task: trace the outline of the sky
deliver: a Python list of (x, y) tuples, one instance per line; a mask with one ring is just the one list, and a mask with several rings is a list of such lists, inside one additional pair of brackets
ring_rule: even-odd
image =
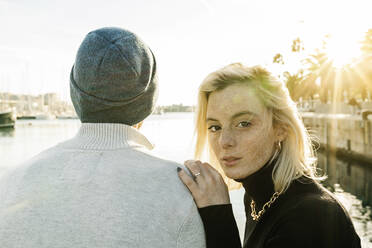
[[(157, 60), (160, 89), (158, 105), (178, 104), (195, 105), (198, 86), (209, 73), (231, 63), (240, 62), (250, 65), (263, 65), (274, 71), (278, 69), (271, 64), (274, 54), (279, 53), (289, 57), (291, 41), (299, 36), (303, 40), (306, 51), (311, 51), (320, 45), (326, 34), (331, 34), (332, 47), (328, 52), (340, 61), (356, 56), (358, 50), (356, 45), (366, 31), (372, 27), (372, 1), (368, 0), (225, 0), (152, 0), (108, 0), (104, 1), (92, 0), (66, 0), (62, 1), (42, 0), (0, 0), (0, 91), (16, 93), (35, 94), (57, 92), (63, 100), (69, 100), (69, 75), (78, 48), (87, 33), (98, 28), (110, 26), (122, 27), (136, 33), (153, 51)], [(285, 66), (291, 66), (290, 58)], [(299, 67), (293, 62), (292, 68)]]

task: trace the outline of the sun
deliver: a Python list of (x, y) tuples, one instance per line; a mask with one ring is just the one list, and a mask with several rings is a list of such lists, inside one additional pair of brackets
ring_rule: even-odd
[(329, 36), (326, 42), (326, 52), (329, 59), (334, 67), (340, 69), (352, 63), (353, 60), (361, 55), (360, 44), (357, 37), (351, 35), (347, 35), (347, 33), (343, 33), (345, 34), (335, 35)]

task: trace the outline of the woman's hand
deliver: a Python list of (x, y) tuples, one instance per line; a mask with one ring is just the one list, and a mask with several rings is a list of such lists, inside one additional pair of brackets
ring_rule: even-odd
[(228, 189), (221, 175), (212, 166), (207, 163), (202, 163), (199, 161), (192, 160), (188, 160), (184, 163), (194, 177), (189, 176), (185, 171), (178, 167), (178, 174), (180, 178), (190, 191), (195, 201), (198, 208), (214, 205), (229, 204), (230, 200), (229, 196)]

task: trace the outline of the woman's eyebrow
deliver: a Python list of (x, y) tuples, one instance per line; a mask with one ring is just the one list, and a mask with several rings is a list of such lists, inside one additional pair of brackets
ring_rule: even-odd
[(217, 119), (211, 118), (207, 118), (206, 121), (219, 121)]
[[(247, 115), (256, 116), (256, 114), (252, 112), (248, 111), (243, 111), (239, 112), (233, 115), (230, 119), (234, 119), (239, 117), (243, 115)], [(207, 117), (206, 121), (208, 122), (209, 121), (219, 121), (216, 119), (211, 117)]]
[(248, 111), (242, 111), (240, 112), (239, 112), (235, 114), (230, 118), (233, 119), (234, 119), (239, 117), (243, 115), (247, 115), (256, 116), (256, 114), (252, 112)]

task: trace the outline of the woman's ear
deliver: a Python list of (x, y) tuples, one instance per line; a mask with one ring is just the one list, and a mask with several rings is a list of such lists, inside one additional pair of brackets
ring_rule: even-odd
[(288, 134), (288, 129), (286, 125), (280, 124), (275, 127), (276, 137), (276, 138), (278, 141), (282, 141), (285, 140)]

